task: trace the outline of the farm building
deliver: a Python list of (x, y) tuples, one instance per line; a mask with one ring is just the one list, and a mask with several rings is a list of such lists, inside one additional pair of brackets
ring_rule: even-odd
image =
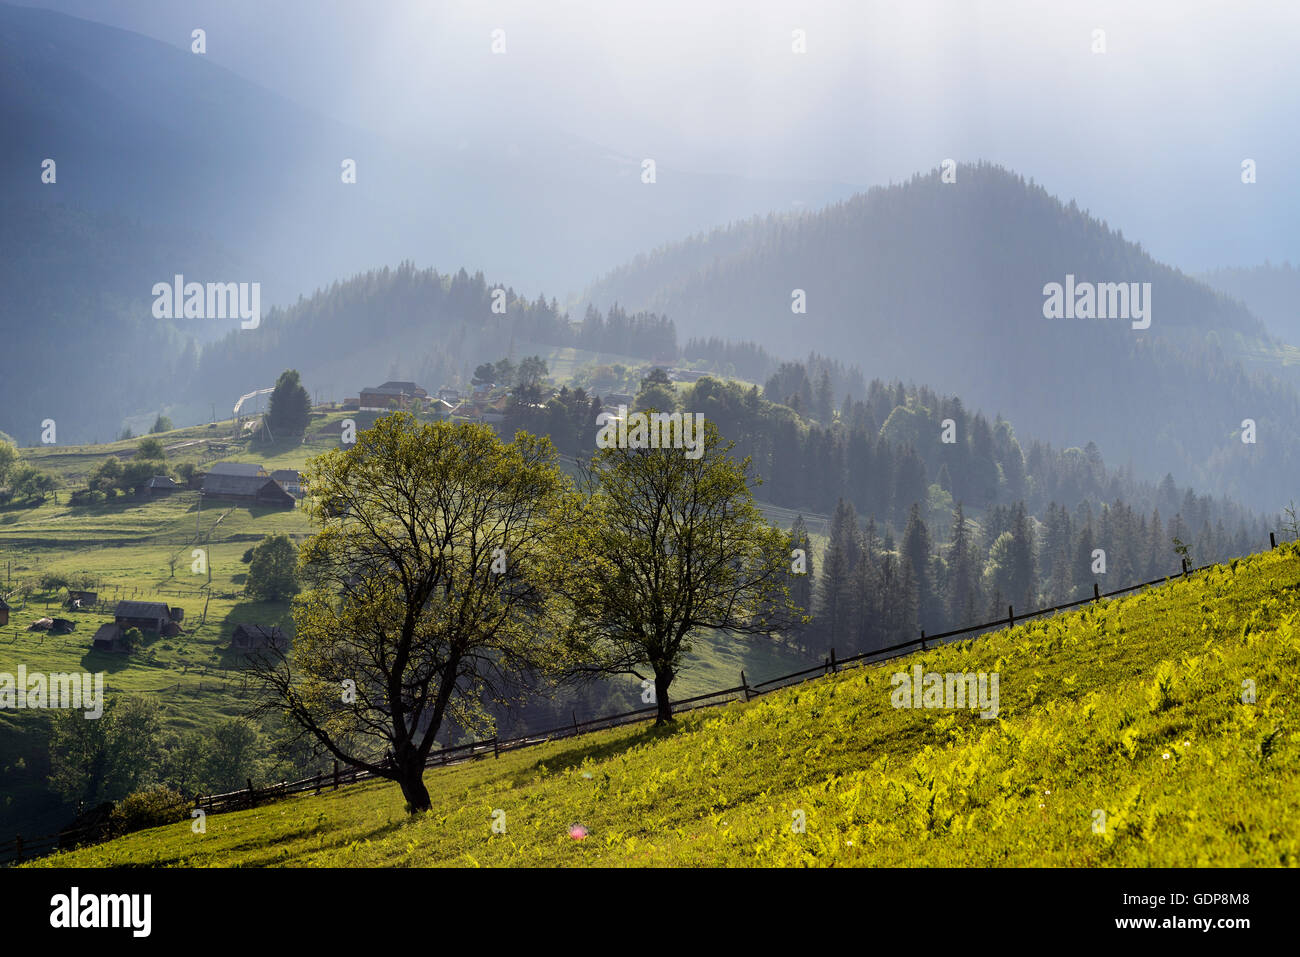
[(428, 392), (413, 382), (405, 381), (389, 381), (380, 386), (362, 389), (359, 401), (360, 411), (386, 411), (391, 408), (406, 408), (419, 403), (428, 398)]
[(127, 645), (122, 628), (116, 624), (103, 624), (95, 633), (92, 640), (91, 650), (114, 653), (128, 653), (130, 649)]
[(0, 627), (7, 626), (9, 623), (10, 607), (4, 599), (3, 597), (0, 597)]
[(66, 634), (74, 631), (76, 627), (76, 623), (72, 620), (61, 618), (52, 618), (51, 632), (55, 634)]
[(238, 475), (210, 472), (204, 478), (202, 490), (203, 497), (235, 500), (250, 503), (286, 507), (294, 507), (295, 499), (278, 482), (266, 475)]
[(277, 483), (288, 493), (296, 498), (302, 497), (302, 490), (301, 475), (297, 470), (289, 469), (279, 469), (272, 472), (270, 476)]
[(259, 476), (268, 477), (266, 470), (259, 464), (222, 461), (214, 463), (208, 470), (208, 475), (225, 475), (247, 477)]
[(143, 494), (149, 497), (165, 496), (183, 488), (168, 476), (156, 476), (149, 479), (144, 486)]
[(98, 594), (92, 591), (76, 590), (69, 589), (66, 603), (66, 607), (70, 610), (83, 610), (98, 603)]
[(164, 633), (172, 619), (170, 611), (166, 604), (158, 602), (120, 601), (115, 609), (115, 624), (124, 630), (131, 627), (146, 631), (151, 631), (160, 635)]
[(287, 642), (282, 630), (277, 626), (269, 626), (242, 624), (237, 626), (232, 636), (231, 651), (250, 652), (273, 647), (278, 648), (284, 648)]

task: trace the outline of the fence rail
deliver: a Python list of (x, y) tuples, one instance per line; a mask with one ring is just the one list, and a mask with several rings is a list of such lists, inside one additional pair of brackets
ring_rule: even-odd
[[(886, 661), (952, 638), (983, 633), (989, 630), (1048, 615), (1167, 582), (1215, 567), (1215, 562), (1191, 569), (1184, 557), (1180, 572), (1102, 593), (1094, 581), (1093, 596), (1019, 614), (1009, 604), (1007, 617), (927, 636), (923, 630), (919, 638), (837, 659), (833, 647), (824, 663), (750, 685), (742, 669), (740, 685), (672, 702), (674, 714), (727, 703), (742, 696), (744, 701), (839, 671), (843, 668)], [(657, 713), (657, 704), (629, 711), (578, 722), (577, 717), (569, 724), (508, 739), (492, 738), (440, 749), (426, 759), (425, 768), (445, 767), (507, 752), (628, 724)], [(284, 781), (258, 788), (249, 781), (245, 789), (194, 798), (193, 807), (206, 813), (218, 813), (254, 807), (267, 802), (306, 792), (316, 793), (383, 777), (363, 768), (341, 767), (335, 760), (333, 770), (295, 781)], [(21, 835), (0, 844), (0, 863), (16, 863), (64, 847), (75, 846), (83, 833), (66, 829), (58, 834), (25, 840)], [(1276, 533), (1269, 532), (1270, 549), (1276, 548)]]

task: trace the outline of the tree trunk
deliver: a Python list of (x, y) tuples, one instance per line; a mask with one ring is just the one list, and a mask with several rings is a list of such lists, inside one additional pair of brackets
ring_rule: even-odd
[(426, 787), (423, 782), (423, 768), (422, 763), (412, 758), (399, 772), (398, 782), (406, 802), (406, 811), (412, 815), (431, 810), (431, 800)]
[(662, 670), (656, 670), (655, 679), (655, 691), (658, 710), (656, 720), (656, 726), (674, 721), (669, 694), (669, 687), (674, 677), (673, 671), (669, 667)]

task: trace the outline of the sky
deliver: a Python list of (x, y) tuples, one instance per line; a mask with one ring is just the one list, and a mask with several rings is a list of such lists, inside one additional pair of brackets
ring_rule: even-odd
[[(1100, 217), (1165, 261), (1189, 270), (1300, 259), (1299, 200), (1286, 171), (1296, 149), (1300, 62), (1292, 50), (1300, 29), (1300, 5), (1271, 2), (1007, 0), (907, 0), (841, 3), (705, 0), (567, 2), (264, 0), (42, 0), (34, 5), (129, 29), (187, 49), (193, 28), (204, 28), (211, 60), (321, 113), (398, 141), (453, 143), (527, 142), (529, 135), (579, 138), (620, 153), (702, 173), (840, 182), (847, 192), (936, 168), (944, 159), (998, 161)], [(1257, 183), (1240, 182), (1244, 159), (1256, 161)], [(493, 30), (504, 31), (504, 54), (492, 53)], [(793, 52), (795, 30), (803, 31), (806, 53)], [(1105, 53), (1093, 52), (1096, 30), (1104, 31)]]

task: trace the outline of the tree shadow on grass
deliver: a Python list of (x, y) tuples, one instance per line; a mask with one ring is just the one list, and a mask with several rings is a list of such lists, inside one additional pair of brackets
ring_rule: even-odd
[(657, 726), (651, 723), (632, 735), (601, 743), (591, 742), (584, 745), (575, 742), (574, 746), (537, 760), (515, 771), (510, 777), (511, 783), (516, 786), (529, 783), (538, 772), (540, 766), (545, 765), (550, 773), (580, 766), (585, 760), (600, 762), (619, 755), (636, 747), (667, 740), (689, 729), (681, 719), (668, 724)]

